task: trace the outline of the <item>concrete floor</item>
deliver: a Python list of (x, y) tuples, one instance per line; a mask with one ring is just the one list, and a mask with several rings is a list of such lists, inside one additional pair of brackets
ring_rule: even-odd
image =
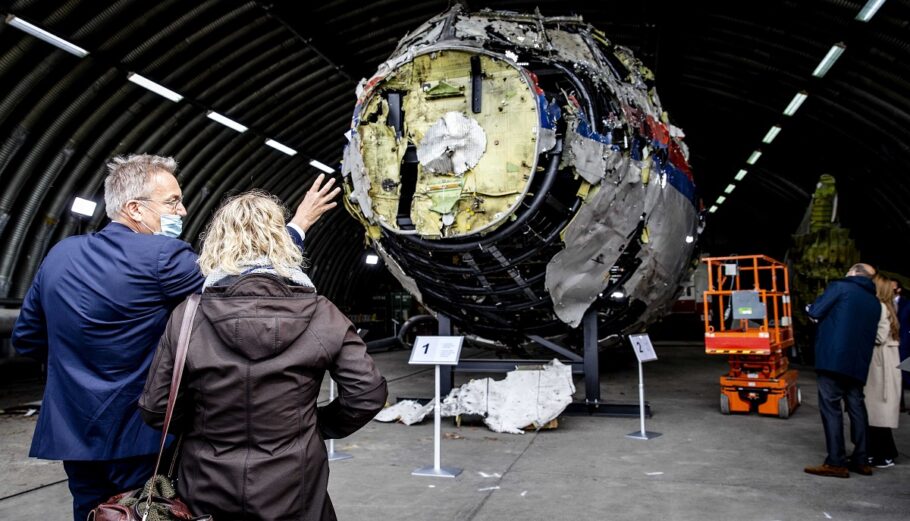
[[(493, 433), (482, 426), (455, 427), (450, 421), (443, 421), (442, 464), (465, 469), (457, 479), (412, 477), (412, 469), (433, 463), (433, 421), (413, 426), (373, 422), (348, 439), (338, 441), (335, 449), (353, 454), (354, 459), (332, 463), (330, 490), (340, 520), (462, 520), (637, 519), (770, 521), (777, 520), (907, 520), (910, 514), (910, 416), (901, 416), (905, 427), (894, 432), (902, 456), (899, 464), (866, 477), (851, 474), (850, 479), (821, 478), (803, 473), (803, 466), (823, 462), (824, 444), (812, 371), (801, 371), (802, 405), (789, 420), (751, 415), (724, 416), (718, 412), (718, 376), (725, 371), (725, 359), (704, 355), (699, 344), (657, 343), (658, 361), (645, 365), (646, 390), (654, 413), (646, 428), (664, 435), (649, 441), (627, 439), (625, 435), (638, 429), (638, 419), (562, 416), (557, 430), (515, 435)], [(25, 457), (35, 417), (0, 416), (0, 465), (4, 470), (0, 483), (0, 520), (23, 519), (70, 520), (70, 500), (60, 463), (31, 460)], [(374, 357), (390, 383), (390, 396), (430, 396), (433, 388), (433, 369), (407, 365), (407, 352), (380, 353)], [(603, 399), (610, 401), (637, 401), (637, 372), (632, 358), (623, 354), (603, 372)], [(24, 390), (0, 392), (0, 401), (35, 399), (35, 385)], [(457, 375), (456, 384), (466, 381), (466, 375)], [(584, 382), (578, 381), (580, 398)]]

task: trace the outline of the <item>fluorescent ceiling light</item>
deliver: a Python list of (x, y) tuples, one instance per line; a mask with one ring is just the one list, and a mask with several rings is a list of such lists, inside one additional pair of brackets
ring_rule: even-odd
[(312, 166), (326, 173), (332, 174), (335, 170), (331, 167), (314, 159), (308, 163)]
[(71, 210), (72, 212), (89, 217), (92, 217), (97, 206), (96, 202), (78, 197), (75, 197)]
[(784, 111), (784, 115), (788, 116), (792, 116), (798, 109), (803, 103), (807, 97), (807, 93), (803, 92), (798, 92), (794, 97)]
[(713, 205), (712, 205), (708, 211), (708, 212), (713, 214), (714, 213), (717, 211), (718, 207), (719, 206)]
[(813, 76), (820, 78), (825, 76), (825, 75), (837, 60), (843, 53), (846, 47), (843, 43), (837, 43), (831, 47), (831, 48), (813, 72)]
[(870, 20), (876, 13), (883, 4), (884, 4), (885, 0), (868, 0), (868, 1), (858, 14), (855, 19), (862, 22), (866, 22)]
[(290, 156), (293, 156), (297, 154), (297, 151), (278, 142), (271, 139), (267, 139), (265, 144)]
[(373, 254), (368, 254), (365, 259), (366, 264), (371, 265), (373, 265), (378, 264), (379, 258), (377, 255)]
[(238, 132), (243, 133), (249, 128), (218, 113), (210, 110), (207, 114), (207, 117), (232, 129)]
[(753, 165), (758, 161), (762, 154), (762, 152), (757, 150), (750, 155), (750, 156), (747, 160), (747, 164)]
[(777, 136), (782, 128), (776, 125), (771, 127), (771, 128), (763, 138), (762, 142), (766, 144), (770, 144)]
[(168, 99), (175, 102), (178, 102), (183, 99), (183, 96), (176, 92), (167, 88), (136, 73), (129, 73), (127, 77), (129, 81), (147, 89)]
[(726, 197), (722, 195), (720, 197), (719, 195), (715, 203), (716, 205), (720, 205), (724, 203), (726, 199)]
[(735, 189), (735, 185), (733, 184), (728, 184), (726, 188), (725, 189), (725, 193), (730, 194)]
[(36, 26), (13, 15), (6, 16), (6, 23), (31, 35), (81, 58), (86, 56), (90, 53), (86, 50)]
[(742, 169), (736, 174), (735, 179), (736, 181), (740, 181), (746, 176), (747, 172), (745, 169)]

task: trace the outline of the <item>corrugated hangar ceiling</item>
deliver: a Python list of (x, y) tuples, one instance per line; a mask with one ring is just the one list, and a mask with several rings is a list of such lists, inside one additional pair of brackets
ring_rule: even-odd
[[(193, 242), (224, 195), (258, 186), (294, 205), (319, 173), (310, 160), (338, 167), (360, 79), (371, 76), (404, 34), (450, 6), (449, 1), (328, 1), (320, 3), (213, 0), (196, 2), (123, 0), (111, 2), (36, 0), (0, 3), (6, 22), (0, 25), (0, 263), (0, 297), (21, 298), (49, 247), (64, 237), (100, 228), (106, 221), (99, 205), (92, 218), (80, 218), (69, 211), (75, 195), (100, 202), (105, 162), (114, 155), (139, 152), (176, 156), (188, 211), (183, 238)], [(888, 0), (869, 22), (856, 19), (866, 0), (628, 1), (461, 1), (469, 11), (487, 8), (581, 16), (615, 42), (626, 46), (655, 71), (660, 95), (675, 124), (684, 129), (698, 186), (708, 208), (742, 168), (749, 171), (716, 212), (708, 215), (703, 247), (715, 254), (760, 253), (782, 256), (806, 209), (819, 175), (827, 173), (838, 178), (840, 221), (851, 230), (865, 259), (900, 273), (903, 248), (897, 244), (910, 234), (910, 182), (905, 181), (910, 165), (910, 0)], [(339, 207), (312, 229), (306, 243), (316, 286), (342, 306), (365, 294), (376, 273), (363, 263), (363, 229)], [(82, 59), (8, 25), (11, 16), (34, 24), (89, 51)], [(135, 72), (184, 96), (174, 103), (127, 80)], [(813, 72), (835, 43), (847, 49), (829, 72), (819, 79)], [(212, 110), (249, 127), (242, 134), (205, 117)], [(798, 92), (808, 95), (792, 117), (783, 112)], [(270, 138), (300, 152), (292, 157), (264, 144)], [(774, 124), (782, 129), (771, 144), (761, 142)], [(763, 154), (753, 165), (746, 162), (757, 149)]]

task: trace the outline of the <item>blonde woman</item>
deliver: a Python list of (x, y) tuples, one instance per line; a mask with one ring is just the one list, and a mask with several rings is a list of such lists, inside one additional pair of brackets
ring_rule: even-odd
[(880, 300), (882, 310), (878, 328), (874, 350), (864, 391), (869, 425), (867, 443), (867, 449), (871, 465), (880, 468), (892, 467), (897, 456), (897, 451), (891, 430), (898, 427), (901, 386), (901, 374), (897, 367), (900, 362), (899, 355), (899, 323), (894, 304), (894, 295), (892, 281), (880, 275), (876, 275), (873, 280), (876, 288), (876, 296)]
[[(248, 192), (230, 199), (218, 210), (206, 232), (199, 264), (206, 279), (199, 310), (193, 323), (184, 375), (175, 411), (175, 426), (185, 433), (178, 475), (178, 493), (194, 512), (206, 512), (218, 520), (335, 520), (335, 513), (327, 493), (328, 467), (323, 439), (348, 436), (369, 421), (386, 402), (386, 381), (381, 377), (350, 321), (327, 298), (318, 296), (309, 278), (301, 269), (302, 255), (284, 229), (285, 212), (276, 199), (262, 192)], [(175, 311), (160, 342), (140, 404), (146, 423), (161, 427), (166, 406), (175, 351), (185, 303)], [(326, 370), (339, 385), (339, 398), (317, 411), (316, 400)]]

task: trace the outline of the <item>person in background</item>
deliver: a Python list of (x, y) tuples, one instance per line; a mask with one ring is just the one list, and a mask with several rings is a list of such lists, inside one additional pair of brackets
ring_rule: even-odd
[[(869, 475), (873, 473), (867, 461), (867, 413), (864, 402), (863, 390), (869, 371), (881, 310), (872, 279), (875, 269), (866, 264), (856, 264), (850, 268), (845, 277), (831, 282), (820, 297), (807, 308), (808, 316), (819, 324), (815, 348), (819, 409), (825, 434), (827, 457), (822, 465), (805, 467), (805, 472), (821, 476), (848, 478), (851, 470), (863, 475)], [(854, 445), (852, 460), (848, 462), (845, 449), (842, 402), (850, 419), (851, 440)]]
[[(47, 366), (47, 384), (29, 456), (43, 459), (63, 460), (76, 521), (84, 521), (91, 509), (119, 492), (140, 486), (151, 477), (161, 433), (143, 424), (137, 404), (155, 349), (173, 308), (189, 294), (201, 291), (204, 281), (191, 246), (178, 238), (187, 212), (175, 174), (178, 163), (172, 158), (143, 154), (115, 158), (107, 165), (109, 172), (104, 184), (106, 210), (111, 222), (99, 232), (67, 238), (54, 246), (43, 261), (24, 300), (10, 340), (20, 354), (38, 359)], [(287, 228), (281, 227), (285, 238), (302, 248), (303, 234), (333, 203), (339, 189), (331, 190), (332, 180), (322, 186), (319, 176)]]
[[(900, 329), (899, 336), (899, 357), (901, 361), (906, 360), (910, 355), (910, 299), (902, 294), (902, 286), (899, 281), (894, 280), (894, 287), (895, 295), (894, 300)], [(906, 411), (905, 390), (910, 388), (910, 374), (902, 373), (902, 387), (900, 393), (900, 411)]]
[[(183, 445), (178, 472), (178, 494), (194, 512), (206, 512), (218, 520), (332, 520), (336, 518), (327, 490), (329, 471), (324, 439), (346, 437), (370, 421), (386, 402), (387, 386), (351, 322), (326, 298), (318, 295), (306, 274), (300, 268), (301, 254), (283, 231), (284, 211), (275, 198), (261, 192), (249, 192), (230, 199), (217, 211), (205, 235), (199, 264), (206, 277), (205, 288), (191, 330), (184, 374), (175, 405), (175, 432), (184, 432)], [(163, 425), (185, 303), (176, 308), (161, 340), (139, 404), (146, 422), (158, 428)], [(339, 386), (338, 398), (317, 410), (317, 398), (326, 370)]]
[(879, 274), (873, 278), (877, 296), (881, 303), (881, 315), (879, 320), (874, 350), (864, 391), (869, 424), (867, 449), (870, 465), (879, 468), (892, 467), (898, 454), (891, 429), (897, 428), (900, 414), (899, 407), (899, 398), (901, 391), (901, 372), (897, 367), (900, 362), (898, 350), (900, 329), (894, 303), (892, 282)]

